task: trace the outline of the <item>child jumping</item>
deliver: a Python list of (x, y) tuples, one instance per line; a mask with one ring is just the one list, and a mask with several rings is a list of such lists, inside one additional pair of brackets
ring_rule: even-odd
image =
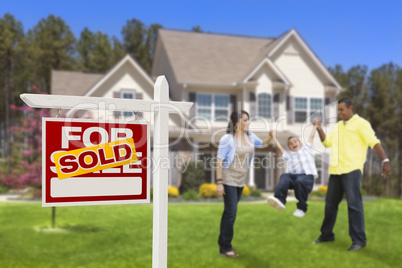
[(318, 177), (313, 155), (313, 140), (317, 127), (314, 123), (313, 129), (309, 137), (307, 144), (303, 146), (299, 139), (291, 135), (288, 139), (288, 146), (290, 151), (284, 150), (276, 139), (276, 135), (274, 131), (270, 131), (270, 134), (283, 159), (287, 160), (289, 173), (285, 173), (280, 176), (279, 182), (276, 188), (274, 196), (268, 197), (267, 201), (269, 205), (279, 210), (284, 210), (286, 202), (287, 194), (289, 189), (294, 189), (295, 196), (298, 201), (296, 211), (292, 214), (297, 217), (303, 217), (307, 210), (307, 203), (308, 194), (312, 191), (314, 183), (314, 179)]

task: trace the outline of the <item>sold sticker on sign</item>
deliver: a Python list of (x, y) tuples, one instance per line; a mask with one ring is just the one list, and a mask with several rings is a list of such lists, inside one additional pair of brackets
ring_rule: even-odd
[(113, 142), (101, 144), (94, 146), (77, 149), (65, 152), (56, 153), (54, 156), (57, 173), (59, 179), (64, 179), (111, 168), (137, 162), (137, 155), (133, 138), (118, 140)]

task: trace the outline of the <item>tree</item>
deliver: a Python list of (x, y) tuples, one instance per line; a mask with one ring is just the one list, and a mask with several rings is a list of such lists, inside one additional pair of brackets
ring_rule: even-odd
[(104, 73), (109, 70), (112, 66), (111, 64), (112, 54), (112, 49), (111, 42), (108, 36), (107, 35), (100, 32), (97, 32), (94, 36), (94, 48), (92, 52), (91, 63), (91, 71), (98, 73)]
[[(367, 115), (377, 136), (381, 141), (384, 148), (386, 149), (388, 157), (392, 159), (391, 165), (393, 169), (391, 173), (395, 175), (388, 180), (387, 181), (387, 195), (392, 195), (390, 194), (392, 184), (398, 183), (400, 186), (400, 172), (399, 176), (395, 176), (399, 171), (397, 168), (399, 163), (398, 158), (400, 155), (399, 148), (401, 147), (400, 143), (401, 127), (400, 110), (400, 104), (397, 99), (400, 98), (402, 88), (398, 76), (401, 69), (396, 65), (392, 63), (389, 63), (371, 71), (368, 80), (368, 85), (370, 90), (369, 95), (369, 99), (367, 107)], [(393, 178), (398, 178), (398, 180), (391, 180)], [(398, 194), (400, 195), (401, 189), (399, 189)]]
[(335, 68), (329, 68), (329, 70), (334, 77), (346, 91), (340, 93), (339, 98), (343, 97), (347, 97), (353, 100), (354, 111), (360, 115), (364, 117), (365, 113), (365, 107), (367, 103), (368, 95), (368, 87), (366, 83), (367, 67), (359, 65), (351, 67), (347, 72), (344, 72), (342, 67), (340, 65), (336, 65)]
[(76, 46), (76, 50), (77, 50), (79, 56), (78, 63), (80, 67), (80, 69), (84, 72), (90, 72), (91, 58), (91, 52), (94, 48), (94, 37), (92, 32), (91, 32), (86, 26), (82, 32), (81, 31), (80, 38)]
[(110, 69), (112, 65), (112, 48), (111, 41), (107, 35), (100, 32), (92, 33), (88, 28), (84, 28), (84, 29), (81, 33), (80, 38), (77, 44), (76, 48), (79, 55), (80, 56), (78, 61), (79, 63), (80, 69), (84, 72), (103, 73)]
[(4, 154), (7, 159), (7, 173), (11, 172), (11, 164), (10, 159), (12, 151), (10, 140), (10, 127), (12, 124), (12, 115), (10, 109), (10, 104), (14, 104), (17, 97), (26, 84), (24, 78), (27, 73), (26, 68), (24, 63), (26, 43), (21, 22), (17, 21), (13, 16), (7, 13), (0, 20), (0, 94), (2, 102), (0, 106), (0, 129), (5, 130), (0, 132), (0, 140), (5, 141), (4, 146)]
[(114, 36), (112, 38), (112, 52), (111, 65), (113, 66), (124, 57), (125, 53), (123, 44), (121, 43), (119, 39)]
[(145, 50), (144, 47), (144, 42), (146, 34), (145, 26), (141, 21), (134, 19), (127, 21), (126, 25), (122, 28), (123, 41), (123, 45), (125, 49), (126, 53), (130, 54), (134, 59), (140, 63), (142, 63), (143, 54)]
[(203, 33), (203, 31), (199, 25), (192, 27), (192, 31), (195, 32), (199, 33)]
[(72, 70), (75, 64), (75, 61), (73, 56), (75, 52), (75, 44), (76, 40), (68, 25), (59, 17), (55, 17), (54, 15), (50, 15), (45, 19), (41, 19), (37, 25), (33, 29), (28, 31), (28, 38), (30, 46), (30, 53), (33, 59), (33, 63), (32, 67), (34, 72), (33, 84), (39, 85), (42, 88), (47, 92), (50, 92), (50, 80), (51, 70)]
[(163, 27), (158, 24), (153, 24), (147, 28), (140, 20), (133, 19), (126, 22), (128, 23), (123, 27), (122, 31), (123, 39), (123, 45), (126, 53), (130, 54), (149, 75), (152, 67), (153, 56), (158, 30)]

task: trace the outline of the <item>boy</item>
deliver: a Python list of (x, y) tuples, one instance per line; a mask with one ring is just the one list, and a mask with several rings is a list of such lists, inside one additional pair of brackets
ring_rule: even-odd
[(312, 191), (314, 183), (314, 179), (318, 177), (313, 155), (313, 146), (312, 144), (317, 127), (314, 123), (313, 129), (309, 137), (307, 144), (303, 146), (297, 137), (291, 136), (288, 139), (289, 152), (283, 149), (277, 140), (275, 132), (270, 131), (270, 135), (279, 151), (282, 155), (283, 159), (287, 160), (289, 173), (285, 173), (280, 176), (279, 182), (276, 188), (274, 196), (268, 197), (267, 201), (269, 205), (279, 210), (284, 210), (285, 208), (287, 194), (289, 189), (294, 189), (296, 199), (300, 202), (297, 203), (297, 208), (293, 215), (300, 218), (304, 216), (307, 210), (307, 202), (308, 194)]

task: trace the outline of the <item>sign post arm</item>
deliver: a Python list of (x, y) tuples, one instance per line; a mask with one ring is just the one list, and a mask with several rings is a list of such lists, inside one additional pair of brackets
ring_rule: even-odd
[(169, 87), (165, 76), (159, 76), (154, 86), (154, 100), (159, 103), (155, 105), (154, 116), (154, 151), (153, 156), (155, 172), (154, 171), (153, 192), (153, 243), (152, 266), (154, 268), (160, 268), (167, 267), (167, 235), (168, 213), (168, 183), (169, 169), (165, 162), (168, 161), (169, 125), (169, 108), (165, 106), (169, 101)]

